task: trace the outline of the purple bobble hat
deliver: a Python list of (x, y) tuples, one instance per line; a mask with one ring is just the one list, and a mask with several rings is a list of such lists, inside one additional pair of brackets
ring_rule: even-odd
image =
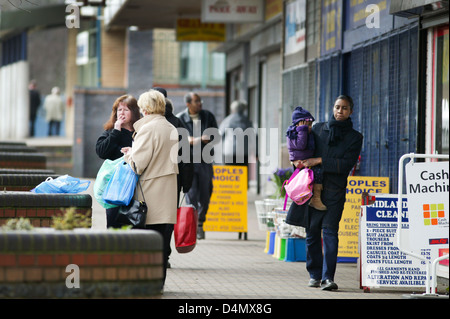
[(300, 121), (313, 121), (315, 120), (311, 113), (299, 106), (297, 106), (294, 110), (292, 114), (292, 124), (295, 125)]

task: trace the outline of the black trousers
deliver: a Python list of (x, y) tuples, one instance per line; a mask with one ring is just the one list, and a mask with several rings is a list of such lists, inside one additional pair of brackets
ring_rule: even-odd
[(150, 224), (146, 225), (146, 229), (148, 229), (153, 230), (157, 232), (162, 236), (163, 240), (163, 287), (165, 282), (168, 263), (168, 259), (170, 252), (170, 245), (171, 233), (168, 229), (171, 227), (173, 231), (173, 224)]
[(213, 189), (213, 185), (212, 181), (213, 177), (213, 169), (212, 164), (200, 163), (194, 163), (194, 174), (191, 188), (186, 195), (186, 203), (193, 205), (198, 212), (198, 226), (201, 227), (206, 219), (206, 215), (209, 207), (210, 199)]

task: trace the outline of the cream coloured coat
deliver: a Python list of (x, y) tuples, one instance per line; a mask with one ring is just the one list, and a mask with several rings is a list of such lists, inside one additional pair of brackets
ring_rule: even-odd
[[(132, 149), (125, 157), (125, 161), (128, 162), (135, 172), (140, 175), (139, 181), (143, 191), (148, 209), (146, 224), (175, 224), (177, 216), (177, 181), (178, 167), (177, 163), (178, 147), (178, 134), (174, 126), (167, 121), (164, 116), (158, 114), (145, 115), (144, 117), (134, 123), (135, 134)], [(138, 182), (135, 192), (134, 198), (138, 200), (142, 200), (142, 194)]]

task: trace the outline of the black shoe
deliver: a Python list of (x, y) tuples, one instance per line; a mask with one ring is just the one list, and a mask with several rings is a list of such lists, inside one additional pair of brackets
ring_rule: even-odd
[(321, 290), (331, 291), (332, 290), (337, 290), (338, 288), (337, 284), (333, 281), (329, 279), (328, 279), (321, 281)]
[(198, 226), (197, 231), (197, 239), (202, 240), (200, 239), (205, 239), (205, 233), (202, 226)]
[(309, 287), (313, 287), (317, 288), (320, 287), (321, 282), (320, 280), (311, 278), (309, 281), (308, 286)]

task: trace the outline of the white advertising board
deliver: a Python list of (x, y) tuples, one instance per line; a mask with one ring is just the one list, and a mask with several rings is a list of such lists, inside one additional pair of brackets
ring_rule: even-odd
[[(361, 287), (424, 287), (426, 283), (426, 266), (425, 262), (405, 254), (398, 250), (396, 234), (398, 222), (397, 207), (398, 200), (397, 195), (385, 194), (369, 194), (376, 199), (372, 205), (361, 205), (360, 228), (360, 249)], [(402, 213), (402, 234), (410, 231), (409, 227), (408, 208), (407, 200), (403, 198)], [(409, 247), (409, 237), (405, 235), (402, 239), (402, 246)], [(422, 254), (429, 254), (429, 251), (423, 249)]]
[(76, 41), (77, 52), (76, 57), (76, 65), (84, 65), (88, 63), (89, 61), (89, 33), (88, 31), (84, 31), (77, 34)]
[(202, 9), (201, 22), (239, 23), (260, 22), (264, 22), (264, 0), (202, 0)]
[(289, 55), (297, 52), (305, 48), (306, 40), (306, 0), (297, 0), (297, 1), (290, 3), (286, 5), (285, 34), (285, 55)]
[(410, 238), (412, 251), (417, 252), (423, 249), (431, 248), (434, 255), (438, 256), (438, 251), (449, 247), (449, 162), (434, 162), (416, 163), (412, 161), (405, 165), (406, 173), (406, 188), (409, 209), (410, 223)]

